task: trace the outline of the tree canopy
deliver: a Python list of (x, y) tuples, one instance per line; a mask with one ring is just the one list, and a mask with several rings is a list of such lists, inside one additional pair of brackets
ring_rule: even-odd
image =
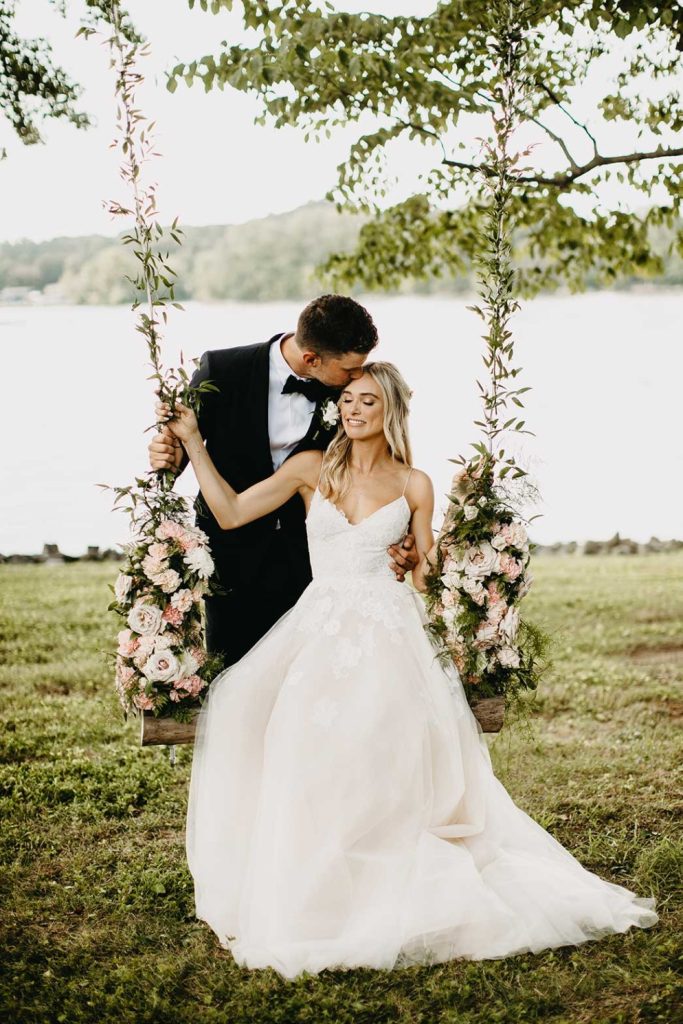
[[(300, 126), (314, 138), (350, 122), (358, 122), (359, 134), (329, 195), (339, 206), (372, 212), (354, 251), (332, 257), (326, 268), (333, 281), (394, 288), (404, 277), (425, 278), (459, 273), (477, 255), (483, 213), (482, 176), (489, 172), (476, 136), (482, 132), (480, 115), (495, 115), (500, 83), (496, 78), (490, 5), (459, 0), (441, 3), (425, 17), (346, 12), (307, 0), (284, 0), (279, 4), (241, 0), (242, 18), (254, 36), (252, 45), (222, 44), (222, 50), (176, 66), (169, 76), (169, 89), (200, 79), (207, 91), (227, 86), (259, 96), (262, 104), (261, 122)], [(683, 9), (678, 2), (636, 2), (632, 0), (519, 0), (517, 15), (525, 39), (520, 120), (536, 134), (536, 145), (517, 178), (512, 212), (519, 285), (526, 295), (563, 282), (580, 290), (592, 274), (605, 284), (625, 275), (662, 272), (662, 258), (653, 244), (653, 228), (679, 225), (683, 147), (677, 137), (683, 124), (679, 73), (683, 46)], [(406, 143), (428, 149), (431, 165), (403, 198), (388, 205), (392, 159)], [(238, 6), (231, 0), (199, 0), (199, 6), (215, 13)], [(605, 87), (596, 98), (589, 78), (596, 68), (604, 69)], [(616, 146), (609, 137), (615, 125), (630, 141)], [(677, 226), (674, 245), (683, 252), (683, 234)], [(593, 98), (593, 111), (577, 114)]]
[[(77, 108), (81, 87), (55, 62), (51, 46), (44, 38), (23, 36), (16, 28), (17, 0), (0, 0), (0, 121), (6, 121), (21, 142), (28, 145), (42, 142), (41, 125), (46, 119), (66, 119), (78, 128), (86, 128), (90, 123), (87, 113)], [(84, 27), (93, 26), (102, 21), (111, 22), (111, 4), (105, 0), (82, 0), (82, 20)], [(124, 14), (121, 26), (127, 38), (138, 38), (128, 16)], [(63, 16), (66, 12), (66, 0), (49, 0), (50, 4)], [(0, 152), (4, 157), (7, 153), (3, 148)]]

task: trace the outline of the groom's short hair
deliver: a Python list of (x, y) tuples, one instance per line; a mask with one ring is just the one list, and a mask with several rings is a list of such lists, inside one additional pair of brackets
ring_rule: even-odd
[(361, 353), (368, 353), (376, 346), (378, 339), (378, 332), (370, 314), (364, 307), (348, 296), (333, 294), (326, 294), (312, 300), (304, 309), (299, 317), (296, 334), (299, 345), (305, 350), (310, 350), (321, 356), (327, 355), (338, 356), (348, 352)]

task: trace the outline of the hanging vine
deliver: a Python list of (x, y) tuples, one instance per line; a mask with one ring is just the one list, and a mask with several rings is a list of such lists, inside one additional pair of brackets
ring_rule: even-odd
[(503, 448), (503, 436), (531, 434), (517, 410), (525, 407), (521, 396), (531, 389), (516, 385), (520, 368), (514, 366), (514, 342), (510, 321), (520, 305), (515, 293), (515, 273), (512, 263), (513, 199), (522, 160), (530, 151), (514, 152), (513, 137), (524, 103), (524, 28), (528, 6), (516, 0), (492, 0), (489, 6), (489, 42), (493, 68), (491, 95), (492, 136), (482, 141), (480, 183), (486, 202), (486, 215), (476, 264), (479, 304), (469, 307), (483, 322), (485, 382), (477, 381), (483, 408), (482, 419), (474, 421), (484, 437), (473, 444), (474, 456), (453, 459), (461, 468), (454, 478), (449, 511), (440, 535), (436, 565), (428, 580), (429, 628), (458, 669), (471, 699), (504, 694), (509, 701), (522, 689), (535, 689), (542, 671), (549, 637), (519, 615), (519, 605), (531, 586), (530, 546), (524, 519), (514, 505), (514, 490), (506, 485), (506, 476), (515, 481), (527, 475), (512, 453)]
[[(172, 492), (175, 475), (172, 471), (150, 472), (128, 487), (104, 487), (116, 493), (114, 508), (129, 513), (133, 540), (125, 547), (126, 558), (114, 588), (114, 600), (109, 606), (123, 621), (116, 654), (115, 686), (125, 713), (147, 711), (186, 721), (200, 702), (204, 691), (220, 667), (220, 659), (208, 656), (204, 648), (201, 606), (204, 595), (217, 589), (212, 580), (214, 569), (206, 535), (191, 524), (189, 502)], [(210, 381), (192, 388), (185, 366), (165, 369), (162, 362), (162, 331), (168, 320), (168, 307), (183, 308), (174, 298), (175, 273), (170, 264), (169, 244), (182, 245), (182, 232), (176, 218), (166, 232), (158, 219), (156, 186), (144, 173), (155, 154), (154, 123), (147, 120), (137, 104), (137, 93), (144, 80), (138, 64), (149, 55), (149, 45), (123, 31), (124, 15), (117, 0), (107, 6), (109, 33), (105, 39), (114, 76), (117, 105), (116, 135), (111, 145), (121, 154), (120, 175), (131, 198), (126, 204), (114, 199), (104, 202), (108, 212), (130, 224), (120, 241), (132, 249), (137, 265), (137, 276), (128, 278), (136, 294), (131, 306), (136, 316), (135, 330), (145, 339), (156, 392), (173, 410), (178, 401), (197, 409), (203, 393), (218, 390)], [(92, 27), (83, 27), (79, 35), (102, 34)]]

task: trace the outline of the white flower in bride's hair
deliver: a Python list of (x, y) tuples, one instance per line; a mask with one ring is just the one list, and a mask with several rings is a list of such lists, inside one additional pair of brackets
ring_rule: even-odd
[(127, 619), (128, 624), (133, 631), (144, 636), (152, 636), (158, 633), (162, 622), (162, 609), (154, 605), (142, 602), (137, 602), (133, 607), (129, 613)]
[(476, 506), (472, 505), (466, 505), (464, 508), (464, 518), (468, 521), (472, 521), (476, 518), (478, 514), (478, 510)]
[(214, 563), (208, 551), (202, 547), (197, 547), (185, 553), (183, 560), (185, 564), (202, 578), (207, 579), (211, 576), (214, 570)]
[(124, 603), (130, 592), (133, 581), (131, 576), (121, 573), (118, 577), (115, 584), (115, 595), (119, 603)]
[(321, 407), (320, 412), (321, 423), (327, 428), (331, 428), (338, 424), (340, 417), (340, 411), (336, 402), (332, 399), (328, 398)]

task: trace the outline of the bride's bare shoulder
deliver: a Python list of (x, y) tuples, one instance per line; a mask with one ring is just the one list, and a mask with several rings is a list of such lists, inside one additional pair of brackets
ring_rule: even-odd
[(406, 488), (406, 497), (413, 508), (420, 505), (424, 505), (434, 501), (434, 490), (432, 481), (429, 475), (425, 472), (417, 468), (413, 468), (407, 481)]
[(292, 473), (302, 482), (314, 488), (316, 487), (320, 474), (324, 452), (314, 449), (312, 450), (303, 451), (292, 456), (283, 463), (283, 467), (288, 467), (290, 472)]

